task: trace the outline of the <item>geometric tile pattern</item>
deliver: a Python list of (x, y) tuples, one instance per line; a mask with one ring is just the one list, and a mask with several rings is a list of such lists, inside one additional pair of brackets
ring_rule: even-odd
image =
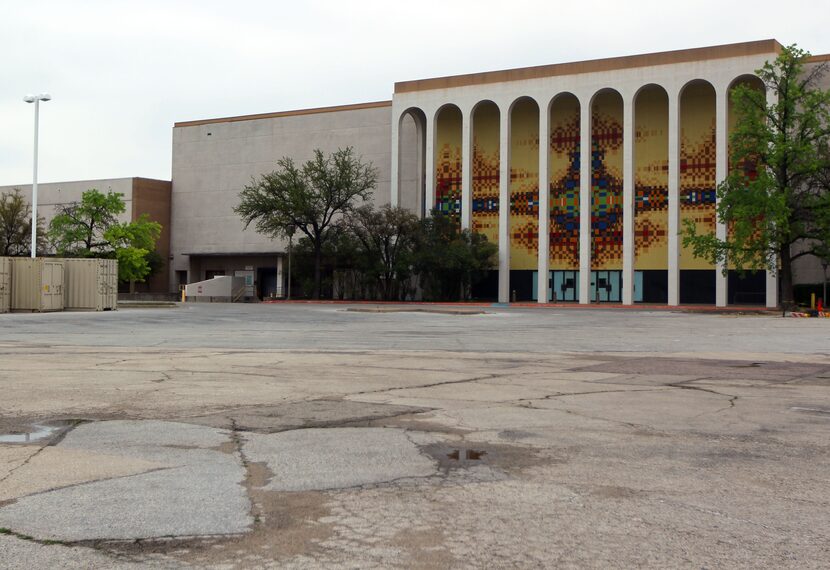
[[(679, 199), (681, 225), (683, 220), (693, 220), (700, 234), (714, 233), (716, 228), (716, 150), (715, 91), (708, 83), (701, 82), (688, 85), (683, 92), (680, 103), (680, 176)], [(695, 258), (690, 248), (681, 248), (680, 269), (710, 269), (713, 267), (705, 259)]]
[(592, 120), (591, 215), (592, 252), (591, 263), (593, 269), (618, 269), (622, 268), (623, 200), (622, 164), (623, 159), (622, 98), (615, 92), (604, 92), (595, 97)]
[(666, 270), (668, 262), (668, 96), (661, 87), (649, 86), (640, 91), (635, 101), (634, 117), (635, 123), (634, 146), (635, 252), (635, 269)]
[(436, 121), (435, 196), (437, 210), (446, 215), (459, 226), (461, 213), (462, 157), (461, 148), (462, 123), (460, 110), (454, 106), (448, 106), (440, 111)]
[(579, 268), (579, 240), (580, 218), (579, 192), (580, 184), (580, 112), (578, 99), (570, 95), (563, 95), (556, 99), (551, 108), (550, 155), (550, 166), (551, 180), (550, 185), (549, 260), (551, 270), (574, 270)]
[(499, 109), (494, 103), (484, 102), (477, 106), (473, 117), (472, 166), (472, 227), (474, 231), (484, 234), (491, 243), (498, 243), (499, 207)]

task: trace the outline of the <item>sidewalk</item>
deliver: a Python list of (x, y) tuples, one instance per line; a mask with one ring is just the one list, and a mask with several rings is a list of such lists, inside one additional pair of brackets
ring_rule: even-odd
[(711, 305), (697, 305), (693, 304), (683, 305), (649, 304), (638, 303), (633, 305), (624, 305), (620, 303), (600, 303), (580, 304), (575, 302), (557, 303), (543, 303), (531, 302), (502, 303), (482, 301), (452, 302), (407, 301), (405, 302), (395, 301), (339, 300), (324, 299), (318, 300), (299, 299), (301, 300), (272, 300), (262, 301), (266, 304), (294, 304), (347, 305), (400, 306), (434, 306), (484, 308), (488, 307), (506, 309), (514, 308), (531, 309), (609, 310), (662, 311), (713, 313), (749, 313), (777, 315), (781, 313), (780, 309), (771, 309), (761, 306), (748, 306), (730, 305), (726, 307), (718, 307)]

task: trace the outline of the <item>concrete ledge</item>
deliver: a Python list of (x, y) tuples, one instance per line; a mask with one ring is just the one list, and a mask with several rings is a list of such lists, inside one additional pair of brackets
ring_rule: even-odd
[(436, 307), (432, 308), (416, 307), (407, 307), (393, 306), (391, 307), (350, 307), (345, 310), (351, 312), (378, 313), (402, 313), (406, 312), (417, 313), (426, 313), (452, 315), (475, 315), (488, 314), (484, 310), (465, 308), (446, 308)]

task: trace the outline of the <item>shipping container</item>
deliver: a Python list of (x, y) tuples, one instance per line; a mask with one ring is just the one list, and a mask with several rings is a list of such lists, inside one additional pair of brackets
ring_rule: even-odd
[(12, 258), (11, 267), (11, 311), (37, 311), (42, 312), (64, 310), (64, 261), (52, 258), (31, 258), (22, 257)]
[(67, 258), (63, 260), (65, 268), (64, 285), (64, 300), (65, 308), (71, 310), (91, 310), (100, 311), (117, 309), (118, 270), (116, 259), (89, 259)]
[(4, 313), (10, 311), (11, 303), (11, 258), (7, 257), (0, 257), (0, 313)]

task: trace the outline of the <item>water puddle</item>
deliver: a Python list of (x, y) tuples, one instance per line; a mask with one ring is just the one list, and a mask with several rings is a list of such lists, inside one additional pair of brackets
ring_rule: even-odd
[(42, 442), (50, 439), (78, 422), (72, 421), (61, 421), (48, 424), (37, 424), (33, 425), (26, 431), (15, 431), (5, 434), (0, 434), (0, 443), (19, 443), (24, 444)]
[(484, 454), (485, 456), (487, 451), (474, 450), (470, 449), (462, 450), (456, 449), (447, 454), (447, 456), (450, 460), (459, 461), (465, 459), (469, 461), (473, 461), (480, 460)]

